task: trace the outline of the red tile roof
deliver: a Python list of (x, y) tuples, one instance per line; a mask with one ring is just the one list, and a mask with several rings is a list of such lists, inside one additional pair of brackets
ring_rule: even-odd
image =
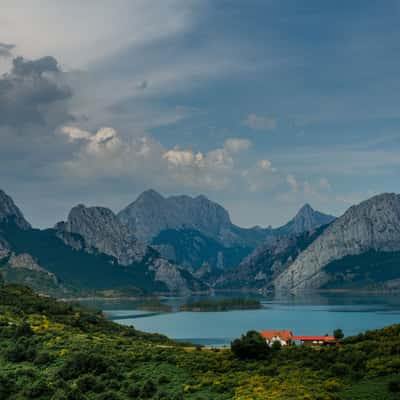
[(287, 330), (280, 331), (278, 330), (273, 330), (269, 331), (266, 330), (262, 331), (260, 333), (263, 338), (271, 340), (271, 339), (275, 337), (279, 337), (281, 339), (286, 341), (291, 340), (293, 335), (291, 331)]
[(293, 335), (292, 340), (299, 341), (317, 341), (330, 342), (335, 341), (335, 338), (332, 336), (294, 336)]

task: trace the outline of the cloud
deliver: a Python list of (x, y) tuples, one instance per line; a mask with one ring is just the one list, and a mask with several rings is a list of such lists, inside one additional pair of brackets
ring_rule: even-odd
[(0, 57), (4, 57), (9, 58), (7, 57), (12, 57), (12, 51), (15, 47), (15, 45), (13, 44), (0, 43)]
[(272, 166), (272, 161), (265, 159), (261, 159), (256, 164), (249, 168), (242, 171), (241, 175), (244, 180), (245, 185), (251, 193), (269, 190), (276, 187), (281, 184), (282, 180), (282, 175), (280, 171), (276, 168)]
[(234, 169), (234, 162), (233, 155), (238, 152), (237, 146), (229, 150), (225, 148), (218, 148), (205, 152), (182, 149), (177, 146), (173, 148), (167, 149), (158, 142), (143, 132), (135, 132), (129, 138), (120, 135), (114, 128), (104, 127), (93, 133), (75, 126), (64, 126), (58, 129), (58, 133), (64, 136), (68, 143), (75, 143), (78, 147), (69, 160), (65, 161), (60, 169), (66, 179), (85, 181), (108, 180), (130, 183), (145, 182), (148, 186), (151, 182), (158, 187), (170, 187), (175, 185), (183, 187), (209, 189), (220, 189), (230, 183)]
[(277, 125), (277, 121), (274, 118), (266, 116), (259, 116), (253, 113), (247, 115), (247, 117), (243, 120), (243, 124), (250, 128), (251, 129), (257, 131), (270, 131), (276, 129)]
[(77, 140), (86, 139), (90, 139), (91, 135), (91, 133), (78, 127), (70, 126), (64, 126), (59, 129), (60, 133), (67, 136), (69, 142), (73, 142)]
[(36, 124), (44, 124), (46, 120), (52, 121), (55, 118), (63, 119), (67, 118), (66, 109), (58, 108), (59, 103), (71, 97), (72, 93), (69, 87), (58, 82), (57, 79), (61, 73), (56, 60), (52, 57), (45, 57), (35, 60), (26, 60), (22, 57), (18, 57), (13, 60), (11, 71), (0, 78), (0, 125), (21, 126), (33, 123)]
[(224, 149), (231, 153), (237, 153), (242, 151), (247, 150), (251, 147), (252, 144), (250, 140), (239, 138), (230, 138), (225, 141), (224, 145)]
[(74, 68), (81, 67), (97, 62), (129, 46), (138, 47), (146, 45), (150, 42), (167, 38), (174, 35), (185, 32), (192, 26), (196, 11), (206, 8), (195, 1), (168, 0), (156, 1), (153, 5), (144, 0), (116, 0), (111, 8), (108, 0), (96, 0), (95, 5), (91, 2), (68, 1), (56, 4), (53, 0), (45, 0), (41, 1), (40, 7), (30, 2), (23, 2), (23, 7), (19, 1), (11, 0), (2, 0), (2, 6), (0, 33), (3, 40), (17, 45), (21, 53), (33, 58), (43, 54), (52, 54)]
[(288, 183), (290, 187), (292, 192), (296, 193), (298, 190), (298, 184), (296, 179), (292, 174), (288, 174), (287, 177), (287, 183)]

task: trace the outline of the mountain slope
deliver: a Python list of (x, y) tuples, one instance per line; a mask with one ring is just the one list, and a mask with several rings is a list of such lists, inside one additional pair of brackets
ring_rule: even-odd
[(216, 280), (214, 286), (220, 289), (268, 289), (272, 288), (272, 281), (277, 276), (294, 261), (299, 254), (323, 232), (326, 227), (326, 225), (310, 231), (295, 235), (277, 237), (273, 236), (269, 237), (263, 244), (259, 246), (248, 256), (242, 261), (238, 267), (225, 273)]
[(191, 284), (194, 284), (197, 290), (205, 287), (195, 278), (182, 269), (161, 257), (159, 253), (150, 247), (138, 241), (118, 219), (112, 211), (103, 207), (86, 207), (82, 205), (78, 205), (72, 209), (66, 222), (61, 222), (56, 225), (57, 234), (68, 244), (75, 246), (69, 239), (68, 233), (78, 234), (84, 239), (86, 251), (91, 252), (96, 251), (116, 258), (118, 263), (123, 266), (132, 267), (137, 268), (137, 264), (145, 264), (149, 270), (154, 272), (154, 278), (158, 281), (162, 282), (172, 291), (177, 291), (186, 292), (193, 288)]
[[(121, 224), (115, 215), (110, 209), (102, 207), (86, 207), (83, 205), (79, 205), (71, 209), (66, 222), (60, 222), (55, 227), (60, 236), (64, 237), (63, 233), (67, 232), (77, 234), (84, 238), (88, 250), (95, 249), (99, 252), (107, 254), (116, 258), (121, 265), (128, 265), (136, 262), (140, 262), (145, 256), (149, 249), (145, 244), (140, 242), (131, 234), (130, 234), (125, 226)], [(74, 242), (70, 244), (74, 247)]]
[(80, 206), (73, 209), (67, 222), (58, 224), (56, 229), (48, 229), (44, 230), (32, 229), (10, 197), (1, 191), (0, 196), (0, 266), (7, 279), (28, 284), (40, 290), (41, 283), (43, 291), (54, 292), (69, 292), (123, 288), (133, 288), (136, 292), (169, 291), (187, 292), (191, 290), (201, 290), (207, 288), (204, 284), (189, 273), (164, 259), (153, 249), (139, 242), (131, 236), (110, 210), (103, 208), (87, 208)]
[(22, 213), (19, 209), (15, 204), (11, 197), (6, 194), (5, 192), (0, 189), (0, 223), (8, 222), (12, 222), (21, 229), (30, 229), (31, 227), (24, 217)]
[(228, 269), (237, 266), (245, 256), (251, 252), (251, 247), (238, 246), (228, 247), (196, 230), (188, 229), (169, 229), (161, 231), (152, 241), (151, 245), (155, 248), (165, 257), (183, 266), (192, 271), (196, 271), (207, 263), (212, 269), (220, 269), (218, 270)]
[[(328, 285), (334, 279), (333, 271), (326, 267), (330, 264), (350, 256), (360, 256), (370, 251), (381, 252), (395, 252), (400, 250), (400, 196), (395, 194), (381, 194), (352, 207), (341, 217), (335, 221), (305, 250), (297, 258), (281, 275), (276, 278), (274, 284), (277, 289), (312, 289)], [(400, 277), (400, 268), (396, 267), (396, 275)]]

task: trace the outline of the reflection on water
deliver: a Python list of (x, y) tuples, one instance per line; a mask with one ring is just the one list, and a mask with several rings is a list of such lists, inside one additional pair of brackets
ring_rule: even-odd
[[(189, 300), (180, 298), (166, 299), (165, 302), (172, 306), (174, 312), (164, 314), (135, 310), (135, 304), (124, 302), (124, 304), (116, 303), (102, 306), (110, 317), (122, 324), (133, 325), (140, 330), (165, 334), (172, 338), (200, 344), (215, 346), (228, 345), (230, 341), (251, 329), (290, 329), (297, 335), (321, 335), (332, 332), (335, 328), (340, 328), (348, 335), (353, 335), (365, 330), (378, 328), (395, 323), (400, 323), (400, 297), (395, 294), (380, 294), (366, 293), (362, 294), (346, 293), (304, 293), (296, 296), (281, 294), (260, 298), (264, 308), (259, 310), (248, 310), (221, 312), (179, 312), (179, 306)], [(229, 297), (239, 297), (232, 293)]]

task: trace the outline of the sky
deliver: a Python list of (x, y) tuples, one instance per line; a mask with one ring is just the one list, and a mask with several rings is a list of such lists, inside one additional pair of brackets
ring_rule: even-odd
[(243, 226), (277, 226), (287, 222), (305, 202), (329, 214), (339, 215), (352, 205), (380, 192), (399, 192), (400, 154), (400, 1), (344, 0), (331, 1), (311, 0), (119, 0), (107, 1), (2, 0), (0, 16), (0, 188), (10, 194), (34, 227), (49, 227), (66, 218), (69, 210), (78, 203), (106, 206), (117, 211), (133, 201), (144, 190), (152, 188), (167, 196), (177, 194), (204, 195), (227, 208), (234, 223)]

